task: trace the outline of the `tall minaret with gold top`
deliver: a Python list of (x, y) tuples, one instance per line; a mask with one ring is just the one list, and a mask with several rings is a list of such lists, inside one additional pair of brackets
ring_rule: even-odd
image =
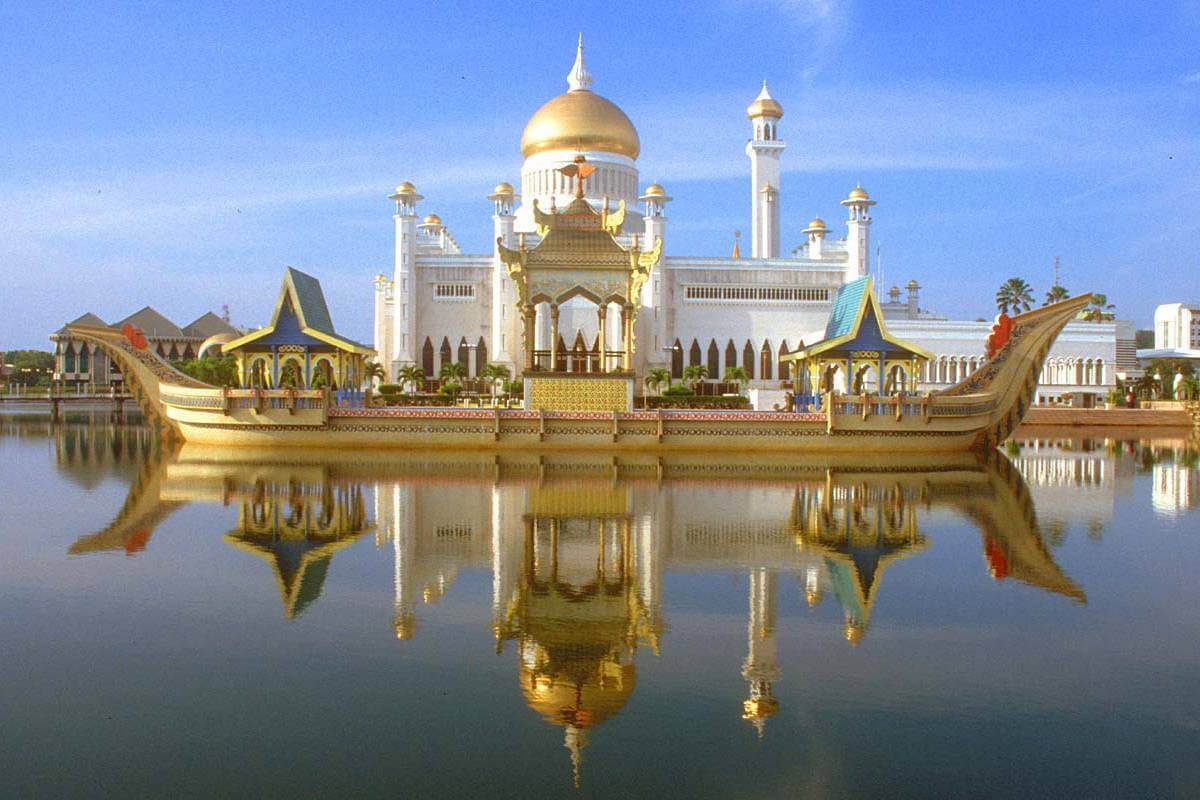
[(747, 115), (752, 124), (752, 139), (745, 145), (751, 164), (751, 230), (752, 258), (775, 258), (780, 256), (780, 190), (781, 156), (786, 144), (779, 138), (778, 123), (784, 113), (781, 104), (772, 97), (764, 80), (761, 91), (747, 109)]

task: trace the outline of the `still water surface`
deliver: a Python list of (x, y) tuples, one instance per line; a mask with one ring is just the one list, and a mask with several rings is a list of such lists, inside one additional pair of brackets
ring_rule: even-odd
[(15, 796), (387, 795), (410, 797), (950, 797), (1197, 797), (1200, 793), (1200, 476), (1195, 443), (1180, 437), (1149, 440), (1026, 438), (988, 463), (967, 457), (890, 463), (877, 458), (761, 462), (751, 457), (515, 456), (166, 450), (142, 427), (83, 412), (55, 426), (42, 414), (0, 414), (0, 473), (6, 503), (0, 525), (0, 793)]

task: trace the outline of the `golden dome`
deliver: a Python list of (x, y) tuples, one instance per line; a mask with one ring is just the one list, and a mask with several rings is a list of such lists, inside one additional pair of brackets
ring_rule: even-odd
[(659, 183), (651, 183), (646, 189), (644, 194), (648, 197), (661, 197), (666, 195), (664, 188)]
[(443, 224), (439, 216), (431, 213), (425, 216), (423, 220), (423, 225), (429, 225), (434, 226)]
[(851, 190), (848, 196), (848, 199), (853, 200), (865, 200), (869, 199), (869, 195), (861, 186), (857, 186)]
[(747, 109), (747, 118), (754, 119), (760, 117), (768, 117), (779, 119), (784, 115), (782, 105), (771, 96), (765, 80), (759, 94)]
[(514, 187), (509, 182), (500, 182), (493, 188), (492, 193), (494, 195), (511, 195), (515, 193)]
[(826, 230), (827, 228), (826, 223), (820, 218), (813, 218), (808, 225), (808, 230)]
[(863, 623), (857, 623), (849, 620), (845, 625), (843, 631), (845, 640), (850, 644), (856, 646), (862, 641), (866, 633), (866, 625)]
[(404, 181), (396, 187), (395, 194), (415, 194), (417, 191), (415, 186), (410, 181)]
[(527, 158), (537, 153), (553, 150), (591, 150), (620, 154), (636, 160), (640, 151), (640, 142), (637, 132), (629, 118), (612, 102), (586, 89), (576, 89), (557, 96), (546, 103), (529, 119), (521, 138), (521, 153)]

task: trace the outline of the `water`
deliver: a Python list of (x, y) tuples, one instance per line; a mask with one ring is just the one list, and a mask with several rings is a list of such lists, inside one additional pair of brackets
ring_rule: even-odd
[(388, 795), (410, 797), (844, 797), (1197, 796), (1200, 792), (1200, 591), (1200, 466), (1187, 440), (1030, 439), (988, 465), (966, 457), (891, 463), (877, 459), (763, 461), (739, 457), (523, 456), (278, 453), (164, 449), (138, 424), (113, 425), (104, 413), (74, 413), (57, 427), (37, 413), (0, 414), (0, 471), (6, 504), (0, 528), (0, 771), (6, 796)]

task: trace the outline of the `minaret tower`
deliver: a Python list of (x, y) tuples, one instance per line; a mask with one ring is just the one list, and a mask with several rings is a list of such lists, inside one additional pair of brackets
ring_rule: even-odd
[[(647, 343), (640, 349), (645, 355), (647, 367), (666, 366), (665, 352), (666, 338), (667, 306), (664, 295), (664, 271), (660, 268), (654, 270), (642, 289), (642, 312), (638, 318), (640, 323), (644, 319), (648, 324), (646, 334), (640, 340)], [(644, 225), (645, 235), (644, 248), (651, 249), (657, 240), (664, 239), (665, 247), (665, 204), (672, 200), (659, 183), (651, 183), (639, 199), (644, 203)]]
[(777, 659), (776, 632), (776, 595), (777, 579), (775, 573), (764, 568), (757, 568), (750, 573), (748, 641), (748, 654), (743, 666), (742, 674), (749, 684), (749, 694), (743, 705), (743, 717), (754, 725), (760, 738), (763, 734), (767, 717), (778, 711), (779, 703), (773, 695), (773, 683), (780, 674)]
[[(513, 284), (507, 273), (507, 269), (499, 257), (498, 249), (494, 248), (491, 290), (492, 294), (490, 360), (508, 366), (512, 374), (516, 373), (516, 365), (512, 357), (512, 332), (516, 330), (514, 322), (517, 318)], [(515, 250), (514, 237), (515, 214), (514, 205), (517, 196), (512, 185), (506, 182), (501, 182), (495, 186), (488, 199), (494, 202), (493, 227), (493, 241)]]
[(868, 274), (870, 265), (869, 252), (869, 230), (872, 219), (868, 208), (876, 204), (861, 186), (857, 185), (841, 203), (849, 209), (847, 245), (848, 258), (844, 278), (846, 283)]
[(815, 259), (819, 259), (823, 258), (823, 249), (825, 237), (828, 231), (825, 222), (820, 218), (814, 218), (810, 222), (807, 228), (803, 231), (808, 240), (808, 257)]
[(411, 182), (405, 181), (398, 186), (394, 194), (388, 197), (396, 203), (395, 222), (395, 269), (394, 273), (390, 356), (392, 380), (397, 380), (400, 367), (415, 363), (417, 310), (414, 300), (416, 288), (415, 271), (415, 255), (417, 235), (417, 202), (423, 199)]
[(746, 111), (752, 125), (753, 138), (746, 144), (746, 152), (751, 162), (751, 228), (752, 258), (774, 258), (780, 255), (780, 217), (779, 208), (780, 160), (785, 144), (779, 137), (777, 126), (783, 114), (782, 106), (770, 94), (765, 80), (761, 91)]

